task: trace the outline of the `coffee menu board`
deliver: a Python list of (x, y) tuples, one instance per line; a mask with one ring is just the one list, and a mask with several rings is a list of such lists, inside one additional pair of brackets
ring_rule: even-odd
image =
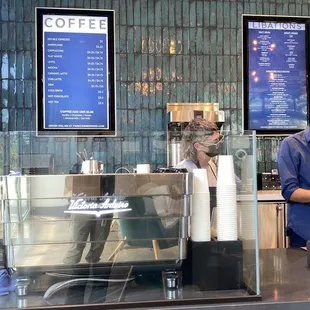
[(115, 70), (114, 59), (115, 55), (114, 40), (114, 11), (69, 9), (36, 8), (37, 59), (37, 135), (71, 135), (86, 136), (90, 135), (115, 136)]
[(243, 16), (243, 53), (244, 74), (243, 87), (244, 103), (243, 107), (244, 127), (245, 130), (256, 130), (258, 134), (283, 134), (296, 132), (305, 129), (308, 124), (308, 100), (307, 77), (306, 20), (289, 18), (275, 19), (271, 17)]

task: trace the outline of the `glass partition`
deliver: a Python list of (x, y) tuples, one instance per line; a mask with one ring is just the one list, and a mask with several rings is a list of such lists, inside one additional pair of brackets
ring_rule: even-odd
[(258, 218), (257, 191), (256, 138), (255, 132), (246, 131), (241, 134), (234, 134), (228, 135), (227, 141), (227, 154), (233, 156), (234, 168), (236, 174), (237, 190), (238, 233), (238, 239), (242, 241), (243, 245), (244, 273), (244, 280), (250, 289), (256, 287), (256, 293), (260, 294), (258, 239)]
[[(167, 167), (167, 143), (166, 132), (146, 132), (140, 133), (126, 133), (117, 138), (75, 138), (37, 137), (31, 132), (2, 133), (1, 140), (3, 152), (0, 157), (3, 243), (6, 255), (6, 266), (11, 273), (11, 279), (17, 283), (17, 290), (4, 297), (6, 307), (57, 306), (76, 304), (98, 304), (98, 307), (121, 308), (151, 305), (162, 306), (248, 301), (260, 299), (259, 292), (256, 163), (256, 132), (244, 132), (240, 133), (224, 132), (211, 143), (198, 140), (190, 143), (195, 156), (201, 160), (192, 166)], [(192, 170), (204, 164), (205, 159), (207, 169)], [(201, 170), (208, 177), (201, 184)], [(219, 150), (221, 155), (212, 157), (210, 153)], [(179, 144), (185, 155), (184, 145)], [(25, 294), (19, 294), (24, 287)]]

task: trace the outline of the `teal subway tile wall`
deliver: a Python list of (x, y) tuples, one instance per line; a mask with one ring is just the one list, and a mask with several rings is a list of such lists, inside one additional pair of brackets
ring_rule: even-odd
[[(19, 168), (18, 154), (35, 153), (56, 153), (56, 172), (68, 172), (71, 166), (77, 161), (76, 150), (91, 149), (106, 163), (106, 171), (111, 172), (124, 163), (134, 165), (139, 162), (151, 162), (158, 166), (166, 165), (165, 147), (166, 131), (166, 103), (171, 102), (219, 102), (225, 114), (224, 130), (240, 130), (242, 121), (242, 104), (241, 13), (292, 15), (309, 15), (309, 0), (255, 0), (223, 0), (213, 1), (191, 0), (23, 0), (0, 0), (1, 8), (1, 16), (0, 65), (2, 132), (0, 147), (0, 168), (3, 173)], [(37, 6), (102, 9), (114, 9), (116, 14), (116, 73), (117, 125), (122, 135), (116, 138), (61, 139), (53, 138), (36, 138), (34, 134), (35, 129), (36, 99), (35, 36), (34, 11)], [(263, 151), (259, 165), (259, 171), (271, 169), (276, 163), (272, 155), (272, 140), (263, 139), (259, 142)], [(6, 134), (15, 131), (25, 131), (20, 134), (12, 134), (8, 140)], [(129, 132), (135, 132), (135, 137), (130, 136)]]

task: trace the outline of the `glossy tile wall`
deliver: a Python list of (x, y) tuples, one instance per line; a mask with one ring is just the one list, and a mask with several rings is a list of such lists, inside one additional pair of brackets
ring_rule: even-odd
[[(122, 132), (119, 138), (95, 140), (90, 138), (76, 141), (82, 149), (85, 145), (99, 152), (104, 151), (112, 171), (126, 160), (122, 145), (126, 142), (128, 132), (141, 132), (141, 152), (137, 152), (131, 163), (142, 162), (150, 162), (152, 151), (149, 134), (143, 139), (143, 132), (156, 132), (156, 139), (161, 140), (164, 146), (166, 121), (165, 110), (167, 102), (219, 102), (226, 115), (225, 130), (241, 130), (242, 117), (241, 112), (242, 106), (241, 13), (262, 14), (309, 15), (309, 1), (273, 0), (241, 1), (158, 0), (0, 0), (1, 8), (0, 72), (1, 94), (1, 131), (35, 131), (35, 49), (34, 10), (36, 6), (112, 9), (116, 10), (116, 70), (118, 129)], [(58, 149), (69, 148), (66, 139), (34, 139), (31, 134), (26, 140), (17, 141), (16, 152), (57, 152)], [(0, 149), (0, 167), (14, 168), (11, 150), (6, 159)], [(263, 155), (260, 171), (273, 166), (272, 153), (268, 151)], [(59, 171), (66, 171), (72, 163), (59, 156), (55, 165)], [(159, 156), (156, 160), (156, 165), (164, 165), (166, 160), (165, 156)], [(115, 152), (121, 155), (115, 160)]]

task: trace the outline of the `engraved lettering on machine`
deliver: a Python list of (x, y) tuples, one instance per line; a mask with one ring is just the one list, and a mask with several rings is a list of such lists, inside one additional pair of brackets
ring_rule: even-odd
[(65, 213), (84, 214), (90, 215), (94, 215), (98, 217), (105, 214), (112, 214), (115, 212), (124, 212), (133, 210), (129, 207), (129, 203), (125, 200), (118, 199), (115, 197), (108, 196), (106, 193), (105, 196), (100, 198), (85, 197), (84, 193), (81, 193), (72, 198), (68, 207)]

